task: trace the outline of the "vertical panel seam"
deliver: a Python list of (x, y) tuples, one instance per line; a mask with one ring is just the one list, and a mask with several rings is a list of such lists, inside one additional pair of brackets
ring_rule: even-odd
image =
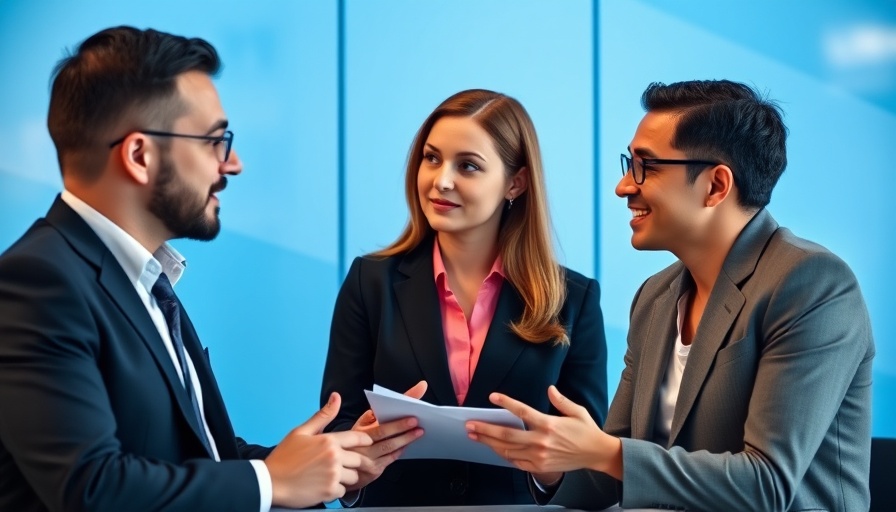
[(592, 0), (592, 64), (593, 122), (593, 200), (592, 204), (593, 210), (594, 242), (593, 246), (594, 262), (594, 277), (599, 280), (601, 267), (601, 238), (600, 211), (601, 199), (600, 153), (600, 141), (599, 102), (600, 98), (599, 91), (599, 0)]
[(337, 0), (337, 87), (337, 113), (338, 117), (337, 136), (337, 166), (338, 222), (337, 273), (337, 287), (341, 284), (345, 271), (346, 247), (347, 242), (346, 237), (346, 192), (345, 137), (346, 120), (345, 103), (345, 46), (346, 42), (345, 25), (345, 0)]

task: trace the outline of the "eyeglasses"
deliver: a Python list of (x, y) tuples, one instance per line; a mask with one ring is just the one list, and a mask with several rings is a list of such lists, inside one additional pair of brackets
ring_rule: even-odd
[(645, 166), (673, 164), (676, 165), (694, 165), (711, 166), (720, 165), (720, 163), (711, 161), (682, 159), (668, 159), (644, 158), (637, 160), (621, 153), (620, 158), (623, 176), (631, 171), (636, 184), (643, 184), (645, 177)]
[[(151, 136), (170, 137), (178, 137), (209, 141), (213, 146), (219, 161), (223, 163), (228, 161), (230, 154), (234, 135), (232, 131), (228, 130), (219, 136), (196, 135), (147, 130), (136, 130), (135, 132)], [(110, 143), (109, 149), (121, 143), (128, 136), (124, 136)]]

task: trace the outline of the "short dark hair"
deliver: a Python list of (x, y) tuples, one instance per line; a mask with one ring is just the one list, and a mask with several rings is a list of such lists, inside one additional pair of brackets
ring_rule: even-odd
[[(786, 148), (787, 129), (783, 122), (781, 109), (775, 102), (763, 97), (754, 89), (744, 84), (725, 80), (681, 81), (673, 84), (651, 83), (640, 98), (642, 105), (647, 112), (674, 112), (680, 115), (672, 143), (673, 147), (685, 152), (689, 158), (723, 162), (732, 169), (740, 205), (749, 210), (760, 209), (769, 203), (772, 191), (787, 165)], [(688, 178), (693, 183), (705, 166), (688, 166)]]
[(120, 135), (113, 130), (168, 129), (185, 108), (177, 93), (177, 76), (189, 71), (200, 71), (212, 76), (218, 73), (221, 64), (214, 46), (202, 39), (178, 36), (150, 29), (140, 30), (126, 25), (103, 30), (91, 36), (81, 43), (74, 54), (69, 53), (54, 68), (48, 119), (48, 128), (57, 150), (61, 169), (67, 160), (82, 173), (82, 178), (91, 179), (98, 176), (107, 155), (98, 151), (102, 148), (106, 150), (111, 139)]

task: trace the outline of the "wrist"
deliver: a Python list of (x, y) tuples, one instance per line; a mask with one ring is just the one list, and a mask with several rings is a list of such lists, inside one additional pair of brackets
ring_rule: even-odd
[(589, 468), (604, 473), (618, 480), (622, 481), (623, 473), (622, 444), (621, 439), (604, 433), (603, 439), (600, 444), (600, 452), (594, 460), (594, 464)]

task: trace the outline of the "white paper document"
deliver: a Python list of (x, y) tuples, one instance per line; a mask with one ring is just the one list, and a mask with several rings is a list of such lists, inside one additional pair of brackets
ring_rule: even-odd
[(510, 463), (496, 454), (491, 448), (468, 438), (464, 423), (474, 420), (523, 429), (524, 425), (520, 419), (504, 409), (496, 409), (438, 406), (374, 385), (373, 391), (364, 390), (378, 422), (383, 423), (406, 417), (416, 417), (420, 428), (424, 429), (424, 435), (407, 446), (401, 457), (403, 459), (449, 459), (511, 467)]

